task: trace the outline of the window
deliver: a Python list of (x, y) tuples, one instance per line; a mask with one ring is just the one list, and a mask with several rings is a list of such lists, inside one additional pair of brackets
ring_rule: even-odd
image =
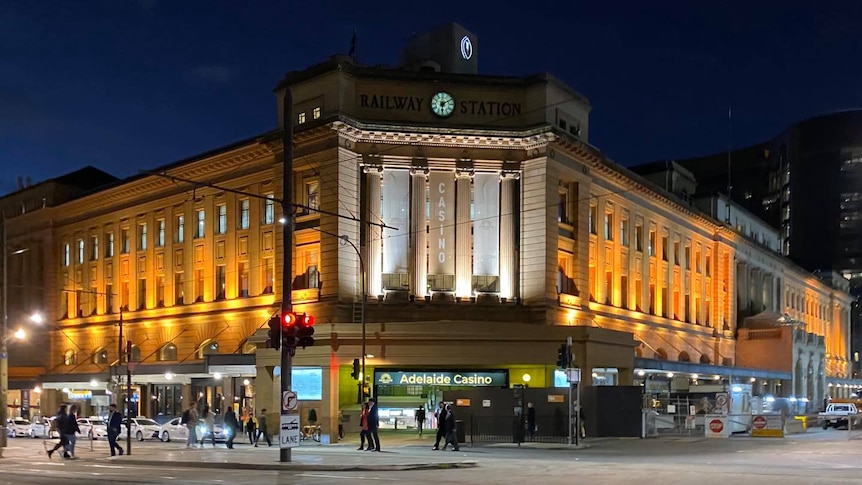
[(598, 214), (597, 210), (598, 210), (597, 206), (591, 205), (589, 211), (589, 226), (590, 234), (597, 234), (597, 220)]
[(636, 251), (641, 252), (643, 251), (643, 227), (641, 223), (636, 223), (635, 234), (635, 241)]
[(162, 275), (157, 276), (156, 293), (156, 306), (160, 308), (165, 306), (165, 277)]
[(306, 122), (306, 113), (304, 112), (302, 112), (298, 114), (298, 124), (302, 124)]
[(709, 251), (707, 251), (705, 255), (705, 275), (710, 277), (711, 273), (711, 255)]
[(264, 224), (273, 224), (274, 220), (274, 194), (265, 194), (266, 199), (264, 203)]
[(113, 284), (106, 284), (105, 289), (106, 304), (105, 311), (106, 314), (112, 314), (114, 311), (114, 303)]
[(314, 210), (319, 209), (319, 181), (314, 181), (306, 184), (306, 204), (310, 210)]
[(319, 119), (321, 115), (321, 108), (319, 107), (314, 107), (312, 113), (313, 119)]
[(97, 261), (99, 258), (99, 241), (98, 236), (91, 236), (91, 250), (90, 261)]
[(138, 281), (137, 291), (138, 289), (137, 300), (137, 310), (143, 310), (147, 308), (147, 304), (146, 300), (147, 296), (147, 283), (146, 278), (140, 278)]
[(130, 253), (130, 235), (128, 229), (121, 229), (121, 253), (126, 254)]
[(224, 265), (216, 266), (216, 300), (223, 300), (226, 296), (225, 291), (225, 287), (226, 269)]
[(157, 361), (177, 361), (177, 347), (172, 343), (167, 343), (158, 350), (157, 355)]
[(216, 234), (225, 234), (227, 229), (227, 213), (225, 204), (221, 204), (217, 206), (217, 217)]
[(650, 230), (649, 234), (648, 249), (648, 255), (654, 257), (655, 255), (656, 247), (656, 234), (654, 230)]
[(121, 303), (121, 308), (125, 311), (129, 311), (130, 292), (129, 281), (125, 281), (121, 283), (121, 291), (120, 296), (121, 300), (120, 305)]
[(218, 354), (219, 350), (219, 343), (213, 340), (209, 340), (202, 343), (198, 348), (196, 354), (196, 358), (203, 359), (207, 355)]
[(264, 274), (264, 287), (263, 294), (272, 294), (274, 290), (273, 291), (274, 273), (274, 258), (266, 258), (264, 261), (264, 265), (265, 269)]
[(195, 282), (194, 286), (195, 296), (195, 302), (204, 302), (204, 277), (202, 269), (195, 269)]
[(77, 241), (78, 252), (77, 255), (77, 263), (81, 265), (84, 261), (84, 256), (85, 244), (82, 238)]
[(696, 247), (695, 252), (695, 267), (696, 273), (701, 273), (701, 251), (699, 243)]
[(240, 201), (240, 220), (239, 229), (249, 229), (249, 222), (250, 203), (249, 199), (244, 199)]
[(561, 188), (558, 193), (558, 222), (566, 224), (570, 224), (569, 212), (568, 191), (563, 188)]
[(613, 240), (613, 234), (614, 230), (613, 219), (614, 217), (612, 213), (605, 213), (604, 228), (604, 236), (606, 240), (611, 241)]
[(674, 265), (680, 265), (680, 257), (679, 252), (680, 248), (680, 244), (678, 241), (674, 241), (673, 252)]
[(165, 243), (165, 219), (161, 219), (157, 221), (157, 226), (156, 247), (164, 247)]
[(106, 249), (106, 257), (113, 257), (114, 255), (114, 233), (112, 232), (108, 232), (106, 236), (107, 236)]
[(620, 244), (625, 247), (629, 247), (629, 221), (623, 218), (620, 222)]
[(690, 262), (691, 254), (691, 249), (689, 245), (686, 245), (684, 249), (684, 265), (686, 270), (690, 270), (691, 268), (691, 260)]
[(68, 366), (77, 365), (77, 355), (75, 351), (69, 348), (64, 354), (64, 362), (63, 360), (64, 365)]
[(662, 258), (664, 261), (668, 261), (668, 237), (666, 236), (662, 236), (662, 249), (661, 247), (662, 254)]
[(240, 297), (249, 297), (249, 273), (248, 264), (244, 262), (240, 262), (238, 265), (238, 288)]
[(93, 354), (92, 359), (92, 364), (106, 364), (108, 361), (108, 353), (107, 349), (103, 348), (98, 350)]
[(70, 251), (70, 246), (67, 242), (63, 247), (63, 266), (67, 266), (66, 267), (70, 266), (70, 258), (71, 260)]
[(200, 209), (196, 211), (197, 226), (195, 236), (197, 238), (203, 238), (205, 233), (205, 209)]
[(175, 302), (176, 305), (184, 305), (184, 288), (183, 277), (184, 273), (180, 272), (176, 272), (174, 278)]
[(178, 215), (176, 219), (176, 242), (180, 243), (184, 243), (185, 225), (184, 215)]
[(629, 299), (628, 276), (624, 275), (621, 275), (620, 280), (620, 307), (625, 308), (629, 308)]
[(136, 345), (132, 345), (130, 355), (125, 355), (124, 352), (123, 361), (140, 362), (141, 360), (141, 353), (140, 348)]
[(142, 222), (139, 226), (139, 233), (138, 250), (147, 250), (147, 224)]

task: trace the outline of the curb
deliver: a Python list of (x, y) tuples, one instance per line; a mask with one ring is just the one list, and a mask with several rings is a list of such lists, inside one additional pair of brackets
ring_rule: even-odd
[(474, 461), (446, 462), (440, 463), (388, 464), (327, 465), (323, 464), (284, 463), (253, 463), (231, 462), (204, 462), (192, 461), (188, 462), (166, 461), (156, 461), (129, 459), (124, 459), (117, 457), (106, 460), (112, 463), (121, 463), (125, 465), (155, 466), (177, 468), (202, 468), (225, 469), (261, 470), (272, 471), (318, 471), (341, 472), (370, 471), (400, 471), (472, 468), (478, 467), (478, 463)]

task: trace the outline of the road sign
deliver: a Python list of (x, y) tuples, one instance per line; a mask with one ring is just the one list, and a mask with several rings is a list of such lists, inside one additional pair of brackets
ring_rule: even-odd
[(752, 422), (751, 437), (763, 437), (780, 438), (784, 437), (784, 424), (781, 415), (757, 415), (752, 418)]
[(292, 411), (296, 409), (298, 405), (298, 401), (296, 391), (282, 391), (282, 411)]
[(763, 416), (755, 416), (752, 421), (752, 424), (753, 428), (758, 429), (764, 429), (766, 426), (767, 422), (765, 417)]
[(581, 378), (581, 370), (578, 368), (566, 368), (567, 379), (568, 383), (576, 383), (580, 382)]
[(729, 397), (727, 393), (717, 393), (715, 400), (715, 408), (713, 411), (714, 414), (727, 414), (729, 408), (728, 403)]
[(710, 430), (714, 433), (720, 433), (723, 431), (724, 427), (724, 423), (719, 419), (714, 419), (710, 421), (709, 426)]
[(299, 446), (300, 442), (300, 416), (295, 414), (291, 415), (280, 415), (280, 427), (279, 440), (280, 448), (291, 448)]
[(726, 438), (730, 436), (730, 422), (726, 415), (713, 415), (704, 415), (704, 425), (705, 436), (708, 438)]

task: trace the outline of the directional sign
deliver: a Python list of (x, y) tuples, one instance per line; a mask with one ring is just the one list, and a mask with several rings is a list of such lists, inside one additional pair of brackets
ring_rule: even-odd
[(280, 448), (291, 448), (299, 446), (300, 442), (300, 415), (292, 414), (294, 415), (280, 415), (280, 429), (279, 438)]
[(289, 391), (283, 391), (282, 396), (282, 411), (291, 411), (296, 409), (298, 405), (298, 401), (296, 392), (287, 390)]

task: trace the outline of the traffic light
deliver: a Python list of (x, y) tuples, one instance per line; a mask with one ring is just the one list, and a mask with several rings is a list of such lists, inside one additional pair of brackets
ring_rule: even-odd
[(360, 360), (358, 359), (354, 359), (353, 362), (353, 370), (351, 374), (351, 377), (355, 380), (359, 380), (361, 371), (360, 366)]
[(267, 347), (272, 348), (278, 350), (281, 345), (280, 325), (281, 317), (277, 313), (271, 316), (268, 322), (269, 329), (268, 334)]
[(302, 314), (298, 316), (297, 333), (297, 345), (305, 348), (311, 346), (313, 346), (314, 342), (313, 336), (314, 332), (314, 316), (306, 314)]
[(571, 348), (566, 343), (561, 344), (558, 350), (557, 366), (564, 369), (570, 367), (571, 361)]
[(297, 327), (298, 315), (293, 312), (284, 312), (281, 323), (282, 345), (291, 352), (293, 352), (297, 346), (298, 341), (297, 336)]

